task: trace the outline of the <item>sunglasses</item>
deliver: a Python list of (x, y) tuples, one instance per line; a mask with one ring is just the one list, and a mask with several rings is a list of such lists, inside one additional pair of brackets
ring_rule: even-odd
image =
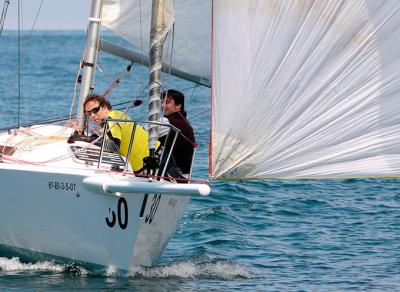
[(97, 114), (98, 113), (100, 109), (100, 105), (90, 110), (85, 112), (87, 116), (91, 116), (92, 112), (93, 114)]

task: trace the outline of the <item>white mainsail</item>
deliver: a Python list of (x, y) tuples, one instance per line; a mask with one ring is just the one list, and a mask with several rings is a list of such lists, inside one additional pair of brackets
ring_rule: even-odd
[[(211, 0), (204, 0), (200, 1), (196, 0), (167, 0), (164, 11), (166, 27), (165, 34), (170, 31), (175, 19), (173, 52), (174, 56), (172, 62), (172, 66), (185, 72), (189, 72), (195, 75), (201, 76), (205, 79), (210, 79), (210, 66), (211, 62), (210, 57), (211, 13)], [(103, 0), (102, 25), (113, 31), (128, 41), (141, 50), (144, 55), (148, 55), (150, 35), (151, 5), (151, 1), (129, 0)]]
[[(134, 44), (138, 47), (140, 47), (140, 43), (141, 37), (146, 44), (147, 44), (149, 44), (149, 35), (151, 26), (150, 23), (151, 19), (152, 1), (143, 1), (137, 0), (133, 1), (119, 0), (103, 0), (102, 20), (102, 24)], [(165, 28), (160, 38), (164, 38), (171, 28), (175, 20), (173, 2), (172, 0), (164, 0), (164, 20)], [(142, 28), (146, 28), (145, 31), (141, 31)], [(133, 22), (137, 20), (137, 25)], [(150, 47), (147, 45), (146, 50)], [(146, 36), (142, 35), (143, 32)]]
[[(211, 1), (187, 1), (175, 0), (176, 24), (172, 65), (181, 70), (209, 78), (212, 64), (212, 151), (211, 176), (215, 178), (300, 178), (383, 177), (400, 175), (400, 98), (400, 2), (393, 0), (377, 2), (373, 0), (334, 1), (215, 0)], [(126, 26), (109, 20), (108, 12), (103, 11), (103, 23), (139, 47), (141, 40), (148, 41), (148, 31), (134, 30), (132, 25)], [(150, 6), (142, 1), (141, 15), (134, 9), (123, 8), (130, 14), (134, 13), (137, 24), (149, 17), (144, 17)], [(212, 13), (212, 58), (210, 54), (211, 9)], [(134, 6), (139, 7), (139, 1), (128, 1)], [(145, 42), (142, 48), (147, 49), (149, 44)], [(104, 0), (113, 3), (122, 1)]]

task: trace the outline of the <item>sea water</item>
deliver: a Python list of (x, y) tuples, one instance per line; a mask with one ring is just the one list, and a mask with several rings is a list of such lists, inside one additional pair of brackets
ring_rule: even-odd
[[(204, 198), (193, 198), (186, 213), (161, 258), (153, 267), (137, 269), (128, 274), (115, 271), (112, 267), (94, 271), (78, 265), (66, 265), (55, 262), (22, 262), (17, 258), (0, 257), (0, 290), (26, 291), (33, 290), (108, 290), (159, 291), (343, 291), (391, 291), (400, 290), (400, 182), (396, 180), (353, 179), (349, 180), (313, 180), (213, 182), (211, 196)], [(83, 32), (59, 31), (43, 31), (23, 34), (20, 41), (21, 58), (18, 66), (17, 54), (18, 50), (17, 32), (5, 31), (0, 41), (0, 128), (26, 124), (44, 119), (68, 116), (74, 95), (74, 86), (85, 41)], [(96, 91), (103, 92), (119, 77), (123, 77), (120, 84), (107, 95), (114, 105), (133, 99), (141, 99), (146, 103), (148, 93), (146, 89), (147, 69), (134, 64), (131, 74), (124, 73), (129, 62), (101, 54), (98, 60)], [(163, 79), (167, 88), (176, 88), (185, 92), (188, 115), (196, 131), (196, 140), (200, 144), (193, 177), (207, 180), (208, 157), (210, 90), (166, 75)], [(134, 118), (146, 118), (147, 106), (143, 105), (128, 112)], [(121, 41), (105, 35), (117, 42)]]

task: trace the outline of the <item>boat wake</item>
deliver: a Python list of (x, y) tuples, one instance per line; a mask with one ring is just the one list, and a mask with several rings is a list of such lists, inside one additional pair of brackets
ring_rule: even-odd
[(148, 278), (203, 278), (230, 279), (246, 278), (253, 278), (251, 271), (243, 265), (220, 259), (213, 260), (199, 263), (195, 261), (189, 260), (178, 262), (174, 262), (167, 265), (148, 268), (139, 268), (129, 275), (133, 276), (140, 276)]
[(124, 273), (111, 266), (101, 270), (91, 270), (76, 264), (61, 264), (50, 261), (44, 261), (33, 263), (22, 263), (19, 258), (15, 257), (10, 259), (8, 258), (0, 257), (0, 274), (11, 274), (29, 272), (48, 272), (57, 274), (59, 273), (76, 276), (117, 277), (144, 278), (173, 278), (192, 279), (199, 278), (224, 279), (228, 280), (237, 279), (248, 279), (254, 277), (251, 271), (243, 265), (220, 259), (211, 260), (199, 262), (195, 260), (189, 260), (174, 262), (164, 265), (145, 268), (146, 267), (140, 267), (128, 273)]

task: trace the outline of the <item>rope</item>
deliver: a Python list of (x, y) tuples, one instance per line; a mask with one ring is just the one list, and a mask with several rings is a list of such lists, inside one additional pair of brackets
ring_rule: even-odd
[[(40, 134), (32, 132), (32, 129), (27, 129), (21, 128), (5, 142), (3, 146), (12, 146), (17, 148), (21, 150), (27, 147), (38, 146), (48, 144), (51, 142), (56, 142), (65, 140), (66, 136), (61, 134), (66, 130), (63, 129), (51, 136), (44, 136)], [(51, 159), (38, 162), (34, 162), (17, 159), (10, 156), (4, 155), (0, 158), (3, 160), (21, 164), (29, 165), (42, 166), (46, 166), (46, 163), (50, 163), (67, 159), (73, 156), (75, 154), (68, 154), (66, 155), (62, 155)], [(130, 174), (134, 175), (138, 177), (143, 177), (156, 179), (173, 180), (181, 182), (196, 182), (207, 183), (207, 181), (203, 180), (188, 179), (184, 178), (168, 176), (157, 176), (141, 173), (125, 172), (125, 174)], [(99, 136), (96, 140), (81, 148), (78, 152), (83, 151), (91, 145), (95, 143), (103, 137)], [(13, 140), (18, 138), (23, 140), (19, 142), (13, 143)], [(24, 135), (28, 137), (21, 137), (16, 134)], [(106, 169), (105, 171), (115, 172), (110, 170)]]
[[(3, 146), (12, 146), (17, 148), (21, 150), (27, 147), (31, 147), (38, 146), (55, 142), (62, 141), (66, 140), (65, 132), (65, 128), (51, 136), (44, 136), (40, 134), (33, 132), (32, 129), (21, 128), (5, 142)], [(39, 166), (44, 166), (49, 163), (60, 161), (71, 157), (75, 154), (70, 154), (62, 155), (51, 159), (39, 162), (33, 162), (16, 159), (10, 157), (6, 158), (4, 155), (0, 158), (3, 160), (10, 161), (16, 163)], [(209, 183), (204, 180), (198, 180), (174, 177), (170, 176), (156, 176), (142, 173), (136, 174), (132, 172), (127, 172), (127, 174), (133, 174), (138, 177), (144, 177), (148, 178), (170, 180), (172, 179), (179, 182), (194, 182)], [(87, 148), (94, 144), (101, 139), (105, 134), (98, 136), (98, 138), (87, 145), (78, 150), (79, 152), (83, 151)], [(197, 144), (191, 141), (186, 137), (182, 135), (196, 147), (197, 147)], [(23, 140), (13, 143), (13, 140), (18, 138)], [(16, 135), (18, 134), (24, 135), (28, 137), (23, 137)], [(115, 172), (111, 170), (106, 170), (104, 171)], [(39, 128), (40, 127), (35, 127), (35, 129)], [(109, 127), (109, 132), (111, 129)], [(96, 129), (91, 129), (94, 131)], [(44, 127), (45, 125), (41, 126)]]

